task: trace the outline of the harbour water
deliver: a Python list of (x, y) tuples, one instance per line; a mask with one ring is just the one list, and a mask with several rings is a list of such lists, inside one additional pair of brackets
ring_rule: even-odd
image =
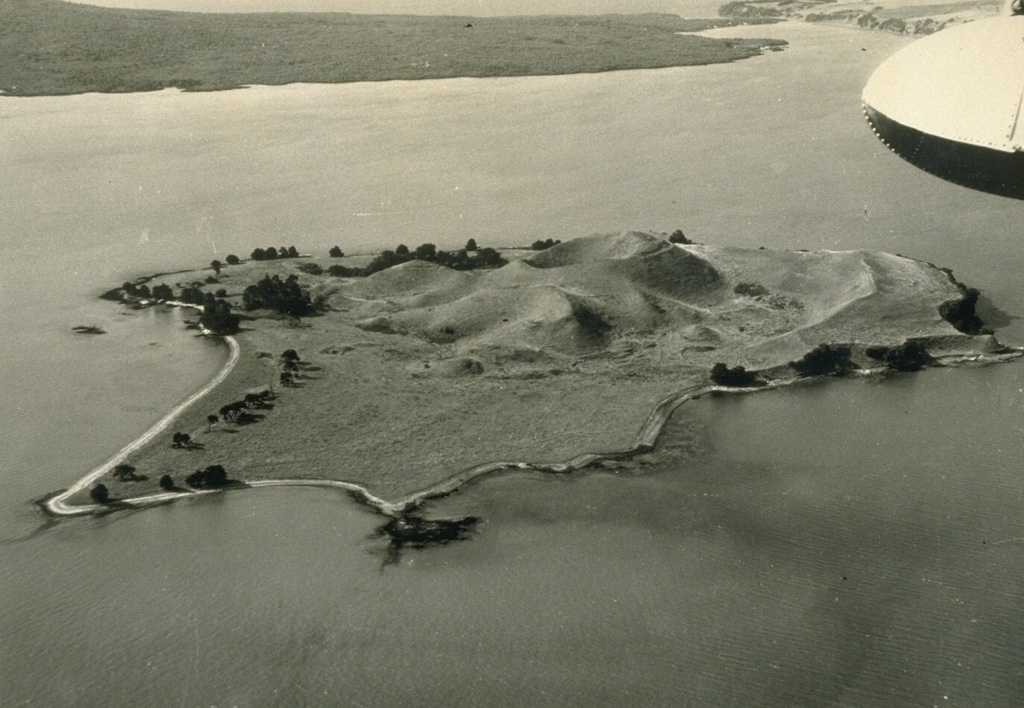
[[(509, 244), (628, 228), (682, 229), (698, 241), (791, 248), (885, 249), (945, 265), (1002, 309), (993, 314), (1007, 343), (1024, 343), (1020, 203), (958, 189), (916, 171), (885, 151), (859, 117), (858, 94), (872, 67), (907, 40), (877, 33), (787, 25), (756, 30), (792, 41), (787, 51), (724, 66), (566, 77), (262, 88), (212, 94), (157, 94), (0, 100), (0, 161), (8, 181), (0, 198), (0, 411), (0, 705), (89, 706), (691, 705), (1004, 706), (1024, 703), (1022, 610), (1024, 371), (1019, 364), (931, 371), (884, 381), (847, 381), (689, 404), (676, 415), (659, 450), (645, 464), (566, 480), (518, 474), (480, 482), (427, 509), (433, 515), (475, 515), (482, 520), (469, 541), (393, 555), (375, 531), (383, 520), (336, 492), (288, 489), (235, 492), (200, 502), (48, 525), (31, 500), (65, 486), (137, 435), (215, 372), (224, 352), (182, 330), (176, 313), (125, 312), (95, 296), (133, 275), (193, 266), (264, 245), (296, 244), (303, 250), (369, 250), (402, 242)], [(100, 325), (107, 335), (75, 335), (75, 325)]]

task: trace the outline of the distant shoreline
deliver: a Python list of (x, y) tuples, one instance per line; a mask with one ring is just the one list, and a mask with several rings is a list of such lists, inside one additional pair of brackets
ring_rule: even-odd
[(749, 58), (785, 44), (782, 40), (708, 38), (692, 32), (751, 23), (746, 20), (688, 20), (672, 15), (651, 15), (463, 17), (321, 13), (214, 14), (103, 8), (51, 0), (5, 0), (0, 6), (0, 92), (7, 97), (144, 92), (173, 88), (189, 91), (218, 91), (254, 85), (367, 82), (448, 78), (558, 75), (710, 64)]

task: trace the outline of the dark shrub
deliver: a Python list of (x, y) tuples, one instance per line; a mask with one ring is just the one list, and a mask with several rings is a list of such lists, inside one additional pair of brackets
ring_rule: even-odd
[(191, 487), (199, 489), (211, 489), (226, 486), (229, 482), (224, 468), (220, 465), (212, 465), (202, 470), (198, 470), (186, 478), (186, 483)]
[(536, 240), (531, 245), (531, 249), (537, 251), (545, 250), (561, 243), (561, 240), (549, 238), (544, 240)]
[(935, 359), (931, 356), (921, 342), (909, 341), (898, 347), (873, 347), (866, 349), (865, 353), (871, 358), (881, 361), (894, 370), (912, 372), (935, 363)]
[(106, 504), (110, 502), (110, 498), (108, 489), (104, 484), (100, 483), (93, 486), (90, 490), (90, 497), (96, 504)]
[(838, 375), (857, 368), (850, 358), (851, 350), (849, 346), (841, 345), (821, 344), (799, 360), (790, 362), (790, 366), (801, 376), (815, 376)]
[(240, 318), (232, 312), (231, 305), (222, 299), (211, 299), (204, 304), (203, 311), (199, 321), (204, 328), (217, 335), (225, 335), (237, 332), (239, 328)]
[(757, 283), (745, 282), (740, 282), (734, 288), (734, 293), (738, 295), (752, 297), (762, 297), (768, 295), (770, 291), (763, 286)]
[(167, 301), (175, 299), (172, 289), (167, 284), (158, 284), (153, 287), (152, 292), (152, 296), (154, 299)]
[(676, 230), (670, 235), (669, 240), (671, 243), (688, 245), (694, 243), (685, 236), (682, 230)]
[(299, 265), (298, 269), (303, 272), (312, 275), (321, 275), (323, 272), (323, 268), (318, 264), (311, 262), (306, 262)]
[(987, 334), (992, 333), (984, 327), (984, 323), (976, 313), (975, 309), (980, 295), (979, 291), (973, 288), (964, 288), (962, 298), (944, 303), (939, 306), (939, 314), (956, 329), (961, 332), (971, 335)]
[(747, 387), (761, 385), (763, 382), (758, 379), (756, 373), (746, 371), (743, 366), (738, 366), (734, 368), (730, 368), (726, 364), (719, 362), (714, 365), (711, 370), (710, 375), (712, 382), (722, 386), (739, 387)]

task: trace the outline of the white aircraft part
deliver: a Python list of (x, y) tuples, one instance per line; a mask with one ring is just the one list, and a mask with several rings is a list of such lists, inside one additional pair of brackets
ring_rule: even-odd
[(1024, 15), (995, 17), (946, 29), (908, 45), (881, 64), (871, 77), (863, 93), (864, 103), (900, 124), (933, 136), (972, 145), (1011, 153), (1024, 149)]

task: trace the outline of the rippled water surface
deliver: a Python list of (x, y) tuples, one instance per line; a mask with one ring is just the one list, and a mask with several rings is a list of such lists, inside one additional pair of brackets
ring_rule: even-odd
[[(428, 509), (432, 515), (473, 515), (482, 519), (469, 541), (393, 554), (375, 530), (384, 520), (332, 492), (285, 489), (233, 492), (216, 499), (46, 526), (30, 500), (64, 486), (138, 434), (214, 372), (225, 354), (183, 330), (175, 313), (126, 313), (94, 296), (134, 274), (192, 266), (258, 245), (296, 242), (303, 250), (368, 249), (405, 241), (512, 243), (622, 228), (681, 229), (701, 241), (794, 248), (882, 248), (946, 265), (1002, 307), (1003, 339), (1023, 342), (1019, 203), (968, 192), (924, 176), (887, 153), (861, 122), (857, 96), (871, 69), (905, 39), (814, 26), (763, 28), (794, 43), (784, 52), (726, 66), (572, 77), (262, 88), (219, 93), (0, 99), (0, 159), (7, 182), (0, 198), (0, 379), (0, 542), (0, 704), (61, 706), (536, 705), (1008, 706), (1024, 703), (1022, 610), (1024, 382), (1021, 365), (936, 371), (879, 382), (849, 381), (689, 404), (675, 418), (660, 451), (642, 465), (567, 480), (514, 475), (478, 483)], [(100, 325), (108, 334), (91, 337), (70, 332), (77, 325)]]

